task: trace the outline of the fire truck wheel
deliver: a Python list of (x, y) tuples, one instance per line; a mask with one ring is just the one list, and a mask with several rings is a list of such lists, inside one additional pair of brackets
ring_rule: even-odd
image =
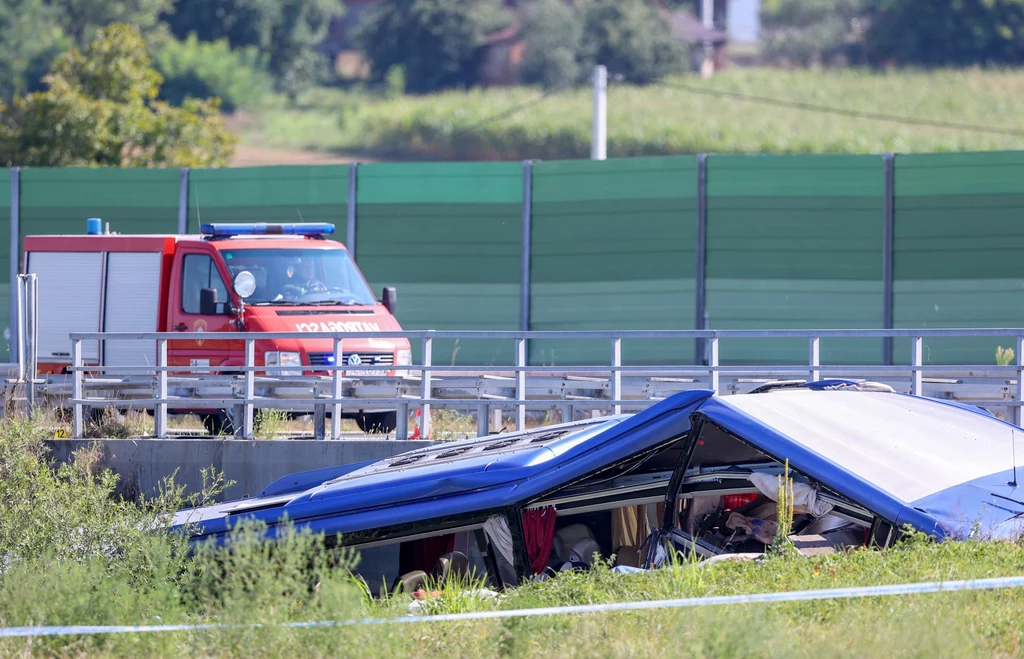
[(397, 411), (386, 412), (359, 414), (356, 419), (357, 424), (362, 432), (367, 433), (375, 433), (386, 434), (394, 431), (397, 425)]
[(206, 414), (201, 416), (204, 426), (209, 434), (213, 436), (228, 435), (233, 435), (235, 431), (232, 421), (223, 410)]

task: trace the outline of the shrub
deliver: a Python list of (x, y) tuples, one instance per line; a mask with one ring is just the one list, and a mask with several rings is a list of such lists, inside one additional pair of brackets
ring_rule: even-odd
[(0, 163), (11, 165), (56, 167), (79, 166), (145, 167), (168, 166), (214, 167), (226, 164), (237, 140), (225, 127), (219, 113), (219, 101), (189, 99), (178, 109), (156, 99), (163, 78), (153, 67), (139, 29), (114, 22), (98, 32), (97, 38), (83, 50), (72, 48), (57, 58), (44, 80), (47, 89), (16, 99), (9, 107), (0, 102)]
[(584, 75), (580, 55), (583, 36), (582, 18), (577, 8), (561, 0), (535, 0), (524, 9), (523, 32), (527, 37), (527, 48), (522, 65), (521, 74), (523, 82), (530, 84), (539, 84), (546, 88), (558, 88), (579, 82)]
[(158, 515), (174, 510), (186, 501), (171, 480), (166, 482), (160, 495), (139, 505), (114, 498), (116, 476), (110, 471), (96, 468), (100, 454), (93, 446), (75, 452), (72, 460), (55, 468), (42, 442), (47, 436), (43, 417), (38, 415), (28, 419), (5, 418), (0, 425), (0, 552), (5, 568), (22, 561), (41, 560), (50, 557), (73, 561), (99, 560), (108, 564), (113, 560), (130, 562), (137, 558)]
[(621, 75), (634, 84), (648, 84), (666, 76), (684, 70), (686, 47), (672, 38), (668, 21), (660, 11), (643, 0), (585, 0), (576, 6), (556, 0), (535, 0), (525, 8), (523, 32), (527, 36), (528, 46), (522, 68), (523, 82), (538, 83), (547, 88), (567, 86), (585, 80), (595, 65), (605, 65), (610, 73)]
[(767, 0), (763, 6), (763, 56), (767, 61), (802, 66), (841, 64), (845, 62), (859, 62), (863, 57), (863, 43), (870, 15), (871, 0)]
[(265, 58), (253, 47), (231, 49), (226, 38), (211, 42), (200, 42), (193, 32), (184, 41), (168, 40), (154, 51), (154, 63), (164, 78), (159, 97), (176, 106), (181, 105), (185, 99), (217, 97), (221, 99), (223, 108), (228, 111), (259, 105), (273, 89), (273, 80), (266, 70)]
[[(352, 550), (325, 545), (325, 536), (283, 524), (273, 546), (259, 539), (264, 527), (250, 522), (233, 529), (229, 551), (213, 545), (199, 545), (187, 552), (184, 536), (167, 532), (163, 521), (177, 509), (209, 503), (227, 485), (211, 470), (203, 470), (203, 491), (187, 498), (169, 477), (158, 496), (135, 502), (115, 497), (116, 474), (98, 467), (99, 447), (87, 446), (61, 467), (54, 465), (43, 443), (48, 433), (41, 412), (29, 418), (4, 417), (0, 422), (0, 621), (4, 625), (57, 624), (68, 623), (97, 624), (186, 622), (198, 616), (228, 622), (356, 615), (361, 611), (363, 596), (350, 573), (357, 558)], [(116, 643), (127, 639), (96, 637), (81, 639), (70, 637), (47, 640), (43, 654), (90, 654), (80, 645)], [(10, 648), (0, 643), (0, 654), (8, 655)], [(136, 655), (122, 651), (111, 651), (114, 656)], [(156, 634), (152, 642), (163, 643)]]
[(685, 47), (672, 38), (670, 26), (658, 9), (643, 0), (590, 0), (584, 5), (583, 20), (583, 49), (581, 60), (587, 72), (596, 65), (605, 65), (609, 73), (622, 75), (632, 84), (647, 84), (683, 70), (685, 61)]
[(171, 32), (181, 40), (196, 32), (200, 40), (211, 42), (225, 38), (232, 47), (252, 47), (268, 55), (267, 69), (273, 74), (277, 90), (292, 98), (329, 73), (330, 60), (318, 51), (318, 46), (328, 36), (332, 20), (344, 14), (346, 5), (338, 0), (175, 0), (173, 12), (163, 16)]
[(357, 37), (361, 49), (371, 61), (374, 82), (381, 83), (394, 66), (404, 66), (405, 88), (414, 94), (442, 89), (471, 86), (476, 83), (483, 54), (484, 41), (488, 34), (507, 25), (508, 17), (501, 4), (495, 0), (394, 0), (382, 4), (373, 11), (359, 30)]

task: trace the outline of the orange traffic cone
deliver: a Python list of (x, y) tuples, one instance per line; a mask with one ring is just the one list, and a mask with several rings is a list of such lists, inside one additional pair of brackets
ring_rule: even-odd
[(410, 439), (417, 440), (415, 439), (420, 439), (421, 415), (421, 410), (417, 409), (415, 414), (417, 421)]

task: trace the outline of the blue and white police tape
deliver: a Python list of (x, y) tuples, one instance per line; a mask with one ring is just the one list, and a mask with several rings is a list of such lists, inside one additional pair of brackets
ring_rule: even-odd
[[(1024, 586), (1024, 576), (968, 580), (857, 587), (678, 599), (611, 603), (508, 610), (495, 610), (466, 613), (358, 619), (339, 621), (321, 621), (278, 623), (269, 626), (285, 628), (308, 628), (411, 623), (452, 622), (557, 615), (700, 607), (742, 604), (764, 604), (822, 600), (834, 600), (931, 593), (1019, 588)], [(208, 631), (239, 627), (259, 628), (267, 626), (258, 623), (249, 625), (209, 624), (187, 624), (138, 626), (52, 626), (0, 628), (0, 638), (105, 634)]]

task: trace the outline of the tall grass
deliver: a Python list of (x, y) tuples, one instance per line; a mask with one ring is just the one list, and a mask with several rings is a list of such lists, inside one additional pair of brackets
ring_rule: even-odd
[[(589, 90), (566, 91), (496, 121), (480, 123), (538, 97), (538, 89), (514, 88), (384, 98), (319, 90), (301, 100), (297, 107), (268, 109), (245, 140), (270, 146), (342, 151), (384, 158), (467, 159), (496, 160), (579, 158), (589, 157), (591, 102)], [(855, 153), (1011, 150), (1024, 148), (1024, 138), (843, 116), (704, 95), (666, 86), (638, 87), (612, 83), (608, 93), (608, 155), (614, 157), (700, 153)], [(1011, 129), (1019, 128), (1019, 100), (1024, 88), (1024, 70), (979, 70), (879, 73), (850, 70), (822, 72), (736, 69), (707, 81), (679, 77), (673, 83), (869, 112)]]
[[(236, 627), (198, 631), (0, 640), (0, 656), (236, 656), (241, 657), (320, 656), (670, 656), (873, 656), (879, 654), (926, 656), (1020, 656), (1024, 592), (1010, 591), (944, 594), (762, 606), (744, 606), (414, 625), (282, 628), (280, 622), (342, 620), (407, 614), (413, 601), (407, 595), (370, 604), (350, 574), (358, 559), (352, 552), (327, 548), (324, 537), (285, 528), (276, 547), (260, 544), (258, 525), (237, 527), (230, 552), (203, 545), (190, 554), (181, 539), (162, 531), (162, 516), (182, 505), (195, 505), (224, 485), (214, 479), (204, 494), (187, 497), (169, 481), (160, 496), (139, 505), (115, 499), (112, 475), (96, 469), (92, 451), (83, 451), (73, 463), (55, 470), (41, 445), (46, 434), (37, 422), (4, 419), (0, 431), (0, 625), (227, 623)], [(567, 573), (490, 598), (467, 583), (447, 589), (418, 608), (422, 612), (449, 612), (701, 596), (1024, 574), (1024, 549), (1016, 543), (935, 543), (917, 534), (889, 552), (859, 550), (840, 555), (805, 558), (790, 553), (766, 555), (764, 561), (707, 565), (683, 562), (647, 574), (619, 575), (601, 562), (589, 573)]]

